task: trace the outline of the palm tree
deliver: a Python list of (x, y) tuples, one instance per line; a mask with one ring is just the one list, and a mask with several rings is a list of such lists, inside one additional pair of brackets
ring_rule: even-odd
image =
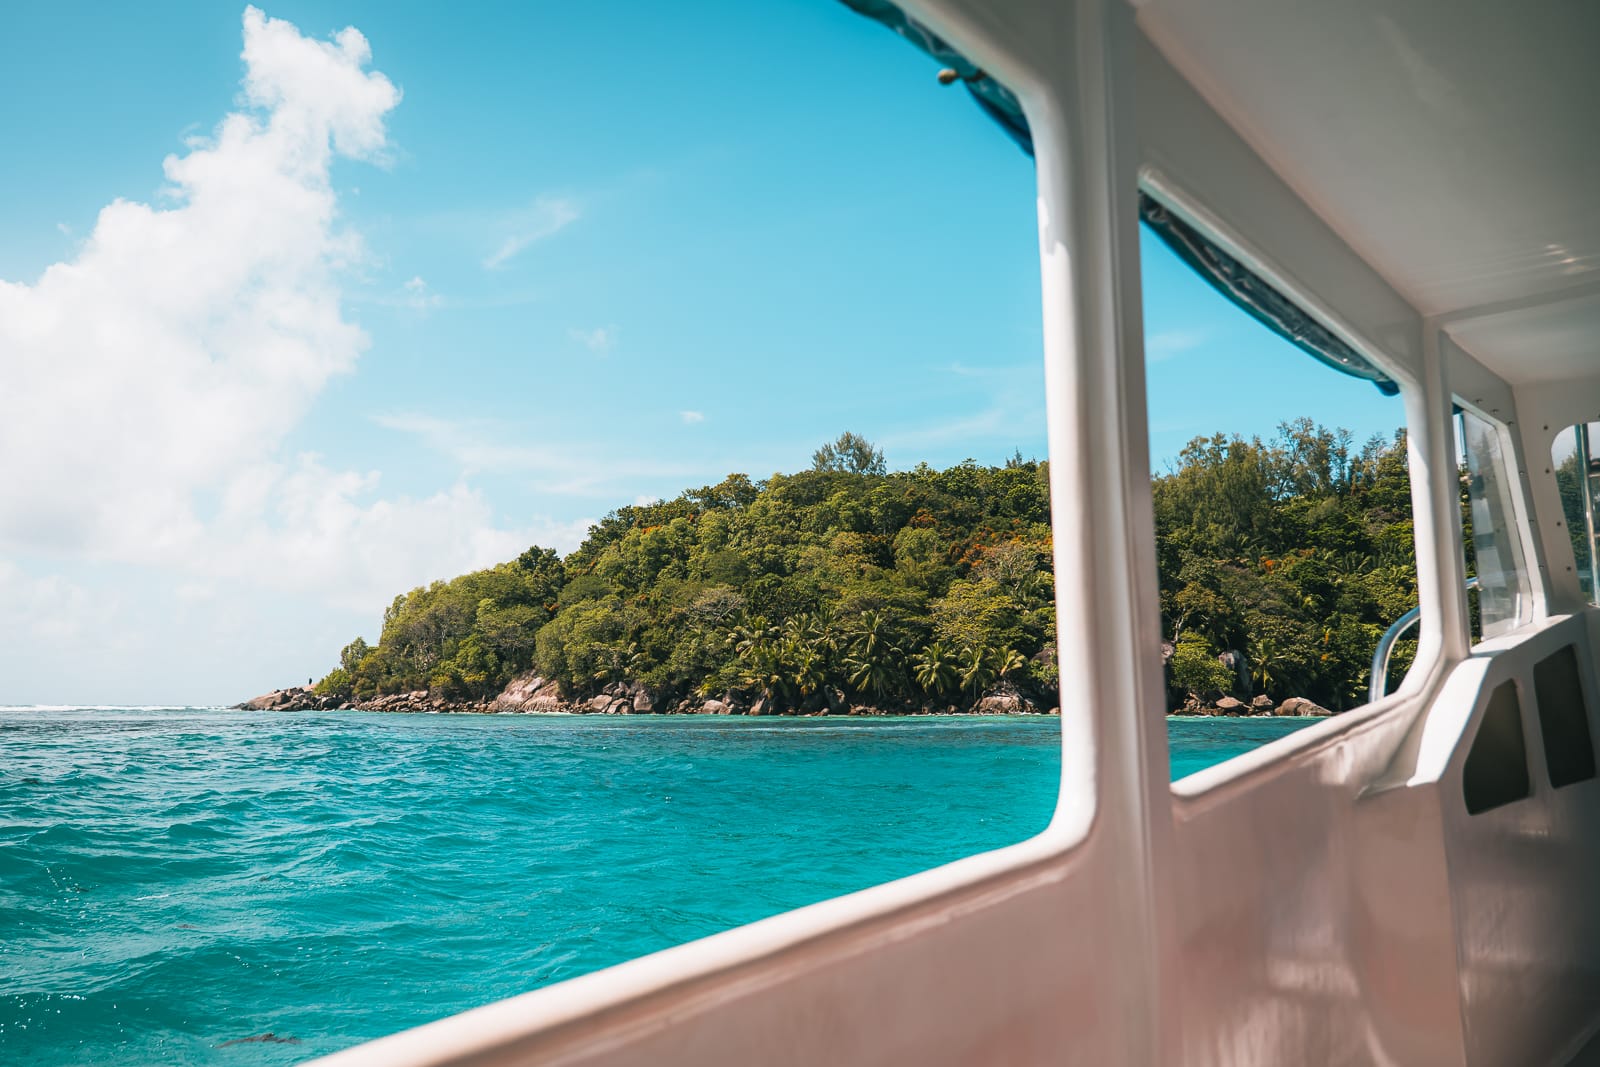
[(858, 656), (868, 659), (874, 658), (878, 651), (888, 640), (888, 625), (881, 611), (869, 611), (862, 613), (859, 617), (855, 631), (852, 636), (852, 648)]
[(780, 649), (769, 642), (764, 642), (752, 646), (745, 656), (741, 657), (744, 666), (740, 674), (740, 680), (745, 686), (762, 691), (776, 699), (782, 699), (788, 696), (790, 688), (789, 670), (783, 660)]
[(598, 682), (613, 682), (635, 677), (649, 666), (649, 657), (641, 650), (636, 642), (599, 647), (596, 668), (592, 673), (592, 680)]
[(943, 696), (956, 687), (959, 681), (958, 663), (955, 656), (938, 643), (923, 647), (921, 652), (912, 657), (915, 680), (930, 696)]
[(787, 667), (788, 679), (802, 697), (809, 696), (822, 686), (826, 679), (823, 657), (808, 643), (802, 639), (790, 639), (783, 644), (782, 657)]
[[(862, 690), (869, 691), (881, 699), (894, 691), (899, 680), (898, 672), (887, 656), (876, 658), (868, 658), (853, 656), (845, 662), (850, 671), (849, 679), (852, 685)], [(886, 651), (899, 652), (895, 649)]]
[(1264, 694), (1280, 688), (1285, 680), (1284, 673), (1289, 664), (1288, 658), (1282, 652), (1276, 642), (1269, 638), (1262, 638), (1255, 642), (1248, 652), (1252, 678)]
[(984, 648), (967, 646), (961, 651), (959, 665), (962, 690), (975, 699), (994, 682), (993, 657)]
[(742, 658), (759, 646), (764, 644), (777, 635), (776, 631), (768, 624), (766, 619), (761, 617), (749, 618), (743, 625), (734, 628), (733, 633), (735, 651)]
[(993, 653), (990, 663), (991, 669), (996, 679), (1003, 679), (1014, 673), (1025, 669), (1028, 663), (1027, 658), (1014, 648), (1006, 647)]
[(816, 611), (807, 617), (807, 632), (813, 647), (821, 653), (826, 663), (831, 663), (840, 650), (842, 642), (836, 613), (828, 603), (820, 604)]

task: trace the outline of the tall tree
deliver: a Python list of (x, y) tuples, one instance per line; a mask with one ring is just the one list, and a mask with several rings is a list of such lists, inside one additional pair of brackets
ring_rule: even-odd
[(852, 432), (846, 431), (836, 441), (825, 444), (816, 450), (813, 456), (813, 470), (821, 472), (839, 472), (852, 474), (883, 475), (887, 471), (883, 452), (866, 439)]

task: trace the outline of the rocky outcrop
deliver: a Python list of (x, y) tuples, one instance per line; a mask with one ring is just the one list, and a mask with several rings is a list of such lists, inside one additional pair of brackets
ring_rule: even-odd
[(351, 707), (348, 702), (335, 697), (318, 695), (314, 690), (303, 687), (291, 687), (281, 690), (275, 690), (234, 706), (243, 710), (330, 710)]
[(1281, 716), (1304, 717), (1323, 717), (1333, 715), (1331, 711), (1305, 698), (1293, 697), (1284, 701), (1277, 710), (1277, 714)]
[(424, 690), (382, 695), (363, 701), (328, 695), (319, 695), (315, 691), (300, 686), (271, 692), (234, 706), (242, 710), (302, 711), (309, 710), (357, 710), (431, 713), (454, 712), (486, 712), (494, 710), (490, 702), (452, 701)]
[(973, 714), (1040, 714), (1045, 711), (1027, 695), (1009, 683), (1002, 683), (984, 694), (973, 706), (971, 710)]
[(272, 710), (282, 708), (303, 698), (304, 690), (297, 687), (291, 689), (275, 690), (234, 706), (243, 710)]
[(556, 683), (536, 674), (526, 674), (512, 680), (495, 700), (491, 702), (490, 709), (495, 712), (535, 714), (540, 713), (559, 713), (568, 709)]

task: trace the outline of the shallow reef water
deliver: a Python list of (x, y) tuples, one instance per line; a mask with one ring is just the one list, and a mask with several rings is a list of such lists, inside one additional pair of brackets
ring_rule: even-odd
[[(510, 717), (57, 708), (0, 710), (0, 1063), (42, 1066), (285, 1065), (713, 932), (1024, 839), (1046, 827), (1058, 787), (1060, 722), (1053, 718), (826, 719)], [(1191, 773), (1306, 724), (1301, 720), (1171, 720), (1174, 775)]]

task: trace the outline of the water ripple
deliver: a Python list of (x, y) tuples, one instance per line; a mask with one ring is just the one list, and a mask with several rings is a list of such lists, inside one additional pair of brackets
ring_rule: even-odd
[[(711, 932), (1027, 837), (1047, 824), (1057, 784), (1059, 731), (1054, 720), (800, 720), (507, 718), (222, 712), (208, 709), (0, 709), (0, 1062), (50, 1067), (97, 1063), (266, 1067), (287, 1064)], [(1212, 763), (1231, 751), (1219, 733), (1199, 758)]]

